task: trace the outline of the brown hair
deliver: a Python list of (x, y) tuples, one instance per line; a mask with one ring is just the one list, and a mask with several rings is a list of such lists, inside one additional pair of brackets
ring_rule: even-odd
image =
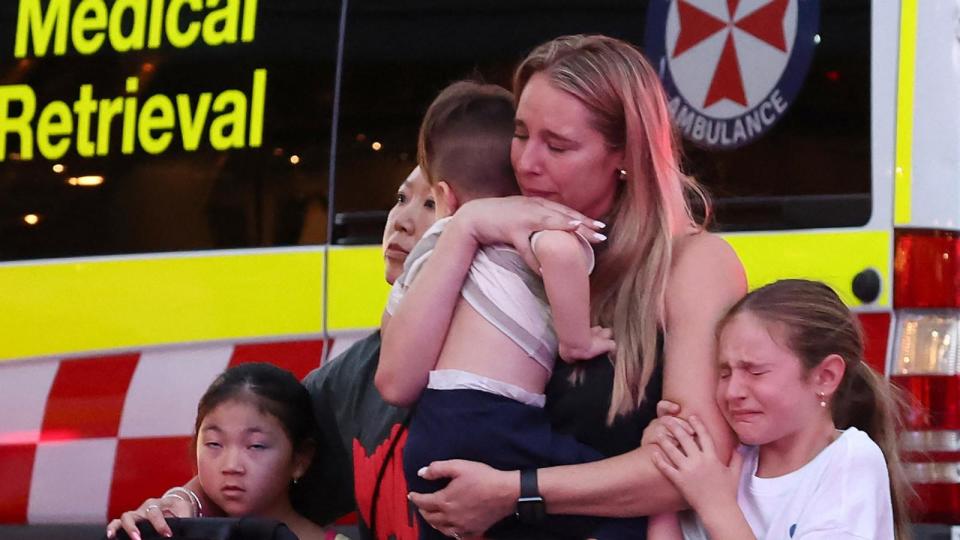
[(518, 194), (519, 190), (510, 161), (510, 148), (514, 125), (515, 108), (513, 98), (509, 91), (499, 86), (468, 81), (458, 81), (443, 89), (429, 107), (422, 122), (418, 139), (418, 161), (430, 185), (445, 180), (462, 200), (485, 197), (498, 197)]
[(601, 133), (609, 147), (623, 150), (626, 176), (610, 215), (603, 217), (611, 226), (606, 247), (598, 255), (597, 267), (591, 278), (591, 305), (594, 322), (613, 329), (617, 347), (613, 355), (615, 371), (613, 392), (607, 420), (610, 424), (617, 415), (632, 412), (642, 401), (657, 360), (657, 335), (659, 330), (670, 331), (665, 327), (665, 293), (672, 260), (672, 242), (675, 236), (692, 226), (702, 228), (694, 219), (687, 200), (687, 195), (694, 195), (701, 200), (709, 217), (709, 201), (696, 181), (681, 171), (679, 146), (668, 110), (665, 93), (655, 70), (637, 49), (628, 43), (605, 36), (574, 35), (557, 38), (536, 48), (517, 68), (514, 78), (514, 94), (519, 98), (530, 78), (539, 73), (545, 74), (552, 86), (577, 98), (591, 112), (593, 127)]
[(831, 400), (830, 410), (835, 426), (839, 429), (855, 427), (865, 432), (881, 448), (888, 468), (896, 534), (899, 539), (910, 539), (907, 500), (912, 491), (899, 457), (898, 436), (903, 426), (900, 413), (905, 402), (901, 392), (865, 363), (863, 333), (857, 318), (830, 287), (820, 282), (798, 279), (789, 279), (775, 282), (752, 291), (731, 308), (718, 325), (718, 335), (737, 314), (748, 312), (767, 323), (775, 323), (783, 328), (787, 347), (799, 357), (808, 372), (816, 367), (828, 356), (835, 354), (843, 358), (846, 367), (843, 378)]

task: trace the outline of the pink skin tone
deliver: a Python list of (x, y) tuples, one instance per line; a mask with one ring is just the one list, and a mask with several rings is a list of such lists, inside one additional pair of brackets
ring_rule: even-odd
[(294, 513), (288, 495), (290, 483), (304, 474), (309, 462), (309, 455), (294, 452), (290, 441), (278, 419), (261, 411), (255, 404), (245, 400), (228, 400), (209, 412), (200, 425), (197, 444), (197, 462), (199, 479), (207, 495), (230, 516), (259, 515), (281, 519)]
[[(798, 356), (787, 347), (783, 326), (767, 323), (750, 312), (742, 312), (731, 319), (721, 331), (718, 347), (719, 371), (716, 399), (724, 417), (743, 443), (760, 447), (757, 477), (777, 477), (797, 470), (812, 459), (838, 436), (829, 408), (820, 405), (820, 395), (829, 400), (843, 376), (844, 360), (837, 355), (829, 355), (815, 368), (807, 370)], [(691, 416), (689, 424), (669, 415), (656, 421), (657, 426), (648, 428), (649, 436), (661, 449), (654, 456), (654, 463), (677, 487), (700, 516), (712, 538), (754, 538), (736, 502), (743, 458), (736, 452), (728, 465), (716, 455), (712, 439), (696, 416)], [(677, 414), (679, 408), (674, 404), (661, 402), (657, 413)]]
[(603, 137), (586, 119), (591, 118), (591, 113), (577, 98), (553, 87), (544, 73), (538, 73), (531, 78), (520, 97), (516, 117), (516, 126), (511, 151), (511, 160), (523, 195), (539, 197), (563, 204), (592, 218), (598, 218), (607, 214), (614, 202), (618, 172), (623, 163), (623, 152), (609, 147)]
[(411, 249), (436, 219), (436, 204), (430, 186), (418, 167), (412, 171), (398, 189), (396, 202), (389, 212), (382, 241), (386, 281), (391, 284), (402, 274), (404, 262)]
[(820, 406), (816, 394), (822, 389), (805, 369), (796, 354), (785, 346), (782, 329), (765, 323), (748, 311), (734, 317), (723, 329), (719, 343), (720, 370), (716, 398), (724, 417), (744, 444), (764, 446), (764, 453), (788, 454), (788, 449), (802, 446), (802, 440), (817, 439), (827, 425), (831, 430), (833, 425), (827, 410)]
[[(449, 327), (449, 318), (458, 297), (461, 281), (479, 243), (509, 243), (517, 249), (531, 268), (540, 266), (528, 244), (531, 231), (555, 228), (553, 216), (544, 215), (544, 204), (564, 205), (589, 219), (582, 222), (596, 228), (592, 222), (610, 215), (620, 186), (619, 169), (623, 167), (624, 151), (610, 146), (593, 126), (591, 113), (577, 98), (552, 86), (543, 74), (534, 74), (519, 98), (511, 160), (521, 189), (530, 198), (478, 201), (465, 203), (447, 229), (419, 279), (431, 285), (429, 294), (414, 283), (384, 336), (380, 368), (388, 357), (406, 368), (391, 374), (399, 402), (418, 394)], [(718, 453), (726, 458), (734, 440), (711, 396), (715, 388), (715, 327), (722, 314), (745, 293), (746, 281), (737, 256), (723, 240), (708, 234), (690, 235), (678, 233), (665, 301), (667, 325), (677, 331), (667, 335), (663, 392), (682, 403), (688, 413), (698, 414), (717, 439)], [(610, 516), (647, 515), (673, 511), (684, 504), (679, 493), (651, 461), (653, 449), (647, 446), (617, 457), (593, 463), (539, 469), (539, 491), (549, 503), (549, 512)], [(428, 522), (440, 530), (472, 534), (486, 529), (515, 510), (519, 474), (515, 471), (498, 471), (479, 463), (454, 460), (430, 464), (423, 476), (429, 479), (449, 478), (453, 481), (444, 489), (430, 494), (411, 493), (410, 498)], [(402, 387), (403, 379), (412, 380), (415, 372), (414, 389)], [(674, 230), (686, 232), (689, 224), (679, 224)], [(598, 240), (591, 229), (584, 234), (591, 239)], [(488, 216), (504, 216), (492, 221)]]

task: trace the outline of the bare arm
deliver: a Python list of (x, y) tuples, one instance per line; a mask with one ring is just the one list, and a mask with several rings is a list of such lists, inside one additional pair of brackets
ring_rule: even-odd
[[(718, 367), (715, 358), (715, 326), (732, 304), (746, 293), (746, 283), (742, 267), (736, 255), (723, 239), (707, 234), (698, 234), (679, 241), (676, 246), (667, 290), (664, 374), (664, 398), (680, 405), (683, 417), (698, 416), (715, 441), (718, 455), (728, 461), (736, 440), (714, 402)], [(678, 491), (653, 465), (651, 447), (642, 447), (623, 455), (596, 463), (544, 469), (540, 471), (540, 489), (551, 513), (574, 513), (605, 516), (637, 516), (675, 511), (686, 506)]]
[[(677, 244), (667, 292), (667, 333), (665, 347), (664, 398), (681, 405), (683, 417), (696, 414), (716, 441), (717, 453), (728, 460), (735, 440), (714, 404), (717, 367), (714, 356), (715, 324), (745, 292), (746, 284), (742, 267), (731, 248), (719, 237), (701, 233), (684, 239)], [(647, 446), (599, 462), (539, 469), (539, 486), (550, 513), (608, 516), (612, 517), (651, 515), (675, 511), (687, 506), (670, 481), (659, 472), (652, 461), (654, 446)], [(446, 524), (465, 531), (482, 531), (513, 510), (519, 490), (519, 474), (515, 471), (497, 471), (479, 464), (451, 460), (430, 465), (427, 478), (452, 477), (451, 483), (442, 490), (429, 495), (415, 494), (412, 499), (430, 523)]]
[(590, 328), (590, 302), (588, 256), (580, 239), (573, 234), (561, 231), (544, 231), (537, 236), (533, 246), (534, 252), (539, 262), (546, 293), (551, 309), (554, 327), (558, 340), (560, 357), (567, 362), (592, 358), (615, 349), (610, 332), (599, 328)]
[(465, 278), (478, 246), (483, 244), (510, 243), (533, 269), (539, 266), (529, 247), (529, 235), (537, 230), (574, 230), (582, 223), (594, 223), (581, 214), (549, 201), (522, 197), (473, 200), (460, 208), (445, 229), (432, 254), (409, 289), (384, 330), (381, 352), (375, 383), (385, 400), (396, 405), (407, 406), (415, 402), (426, 385), (429, 372), (436, 364)]
[(415, 402), (426, 385), (429, 372), (435, 365), (448, 329), (466, 275), (478, 246), (477, 242), (461, 224), (452, 219), (442, 234), (433, 253), (409, 288), (394, 314), (385, 321), (379, 364), (375, 377), (375, 384), (386, 401), (398, 406), (409, 406)]

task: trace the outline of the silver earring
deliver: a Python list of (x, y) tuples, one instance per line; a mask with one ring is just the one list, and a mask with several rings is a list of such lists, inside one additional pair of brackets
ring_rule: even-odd
[(825, 394), (822, 392), (818, 392), (817, 395), (819, 398), (819, 403), (821, 407), (825, 408), (827, 407), (827, 403), (825, 398)]
[(297, 485), (299, 481), (299, 477), (294, 477), (293, 480), (293, 484), (296, 485)]
[(619, 180), (623, 181), (627, 179), (627, 172), (626, 170), (621, 168), (622, 169), (618, 169), (618, 176)]

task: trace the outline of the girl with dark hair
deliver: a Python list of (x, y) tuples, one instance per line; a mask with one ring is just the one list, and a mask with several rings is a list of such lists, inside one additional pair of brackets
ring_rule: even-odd
[[(896, 390), (865, 363), (862, 331), (857, 320), (834, 291), (823, 283), (797, 279), (780, 281), (755, 290), (738, 302), (718, 324), (718, 357), (720, 376), (716, 393), (717, 404), (743, 444), (728, 465), (716, 455), (711, 436), (694, 415), (687, 424), (673, 417), (660, 419), (653, 439), (660, 449), (653, 455), (656, 466), (683, 494), (703, 524), (699, 526), (684, 522), (685, 538), (702, 538), (703, 528), (713, 540), (732, 538), (837, 538), (906, 539), (910, 537), (905, 498), (910, 489), (898, 457), (899, 398)], [(650, 540), (680, 538), (679, 533), (655, 535), (651, 529)]]
[[(310, 397), (305, 387), (289, 372), (267, 363), (248, 363), (228, 369), (215, 380), (200, 399), (195, 426), (194, 444), (199, 482), (207, 498), (231, 517), (256, 516), (282, 521), (302, 540), (331, 540), (337, 537), (334, 531), (326, 530), (303, 516), (297, 508), (300, 497), (298, 482), (307, 472), (313, 458), (317, 429), (312, 412)], [(169, 496), (189, 499), (198, 506), (196, 514), (200, 514), (199, 502), (185, 490), (174, 488)], [(114, 530), (120, 526), (120, 520), (114, 520), (110, 527)], [(160, 511), (159, 506), (148, 507), (148, 511)]]

